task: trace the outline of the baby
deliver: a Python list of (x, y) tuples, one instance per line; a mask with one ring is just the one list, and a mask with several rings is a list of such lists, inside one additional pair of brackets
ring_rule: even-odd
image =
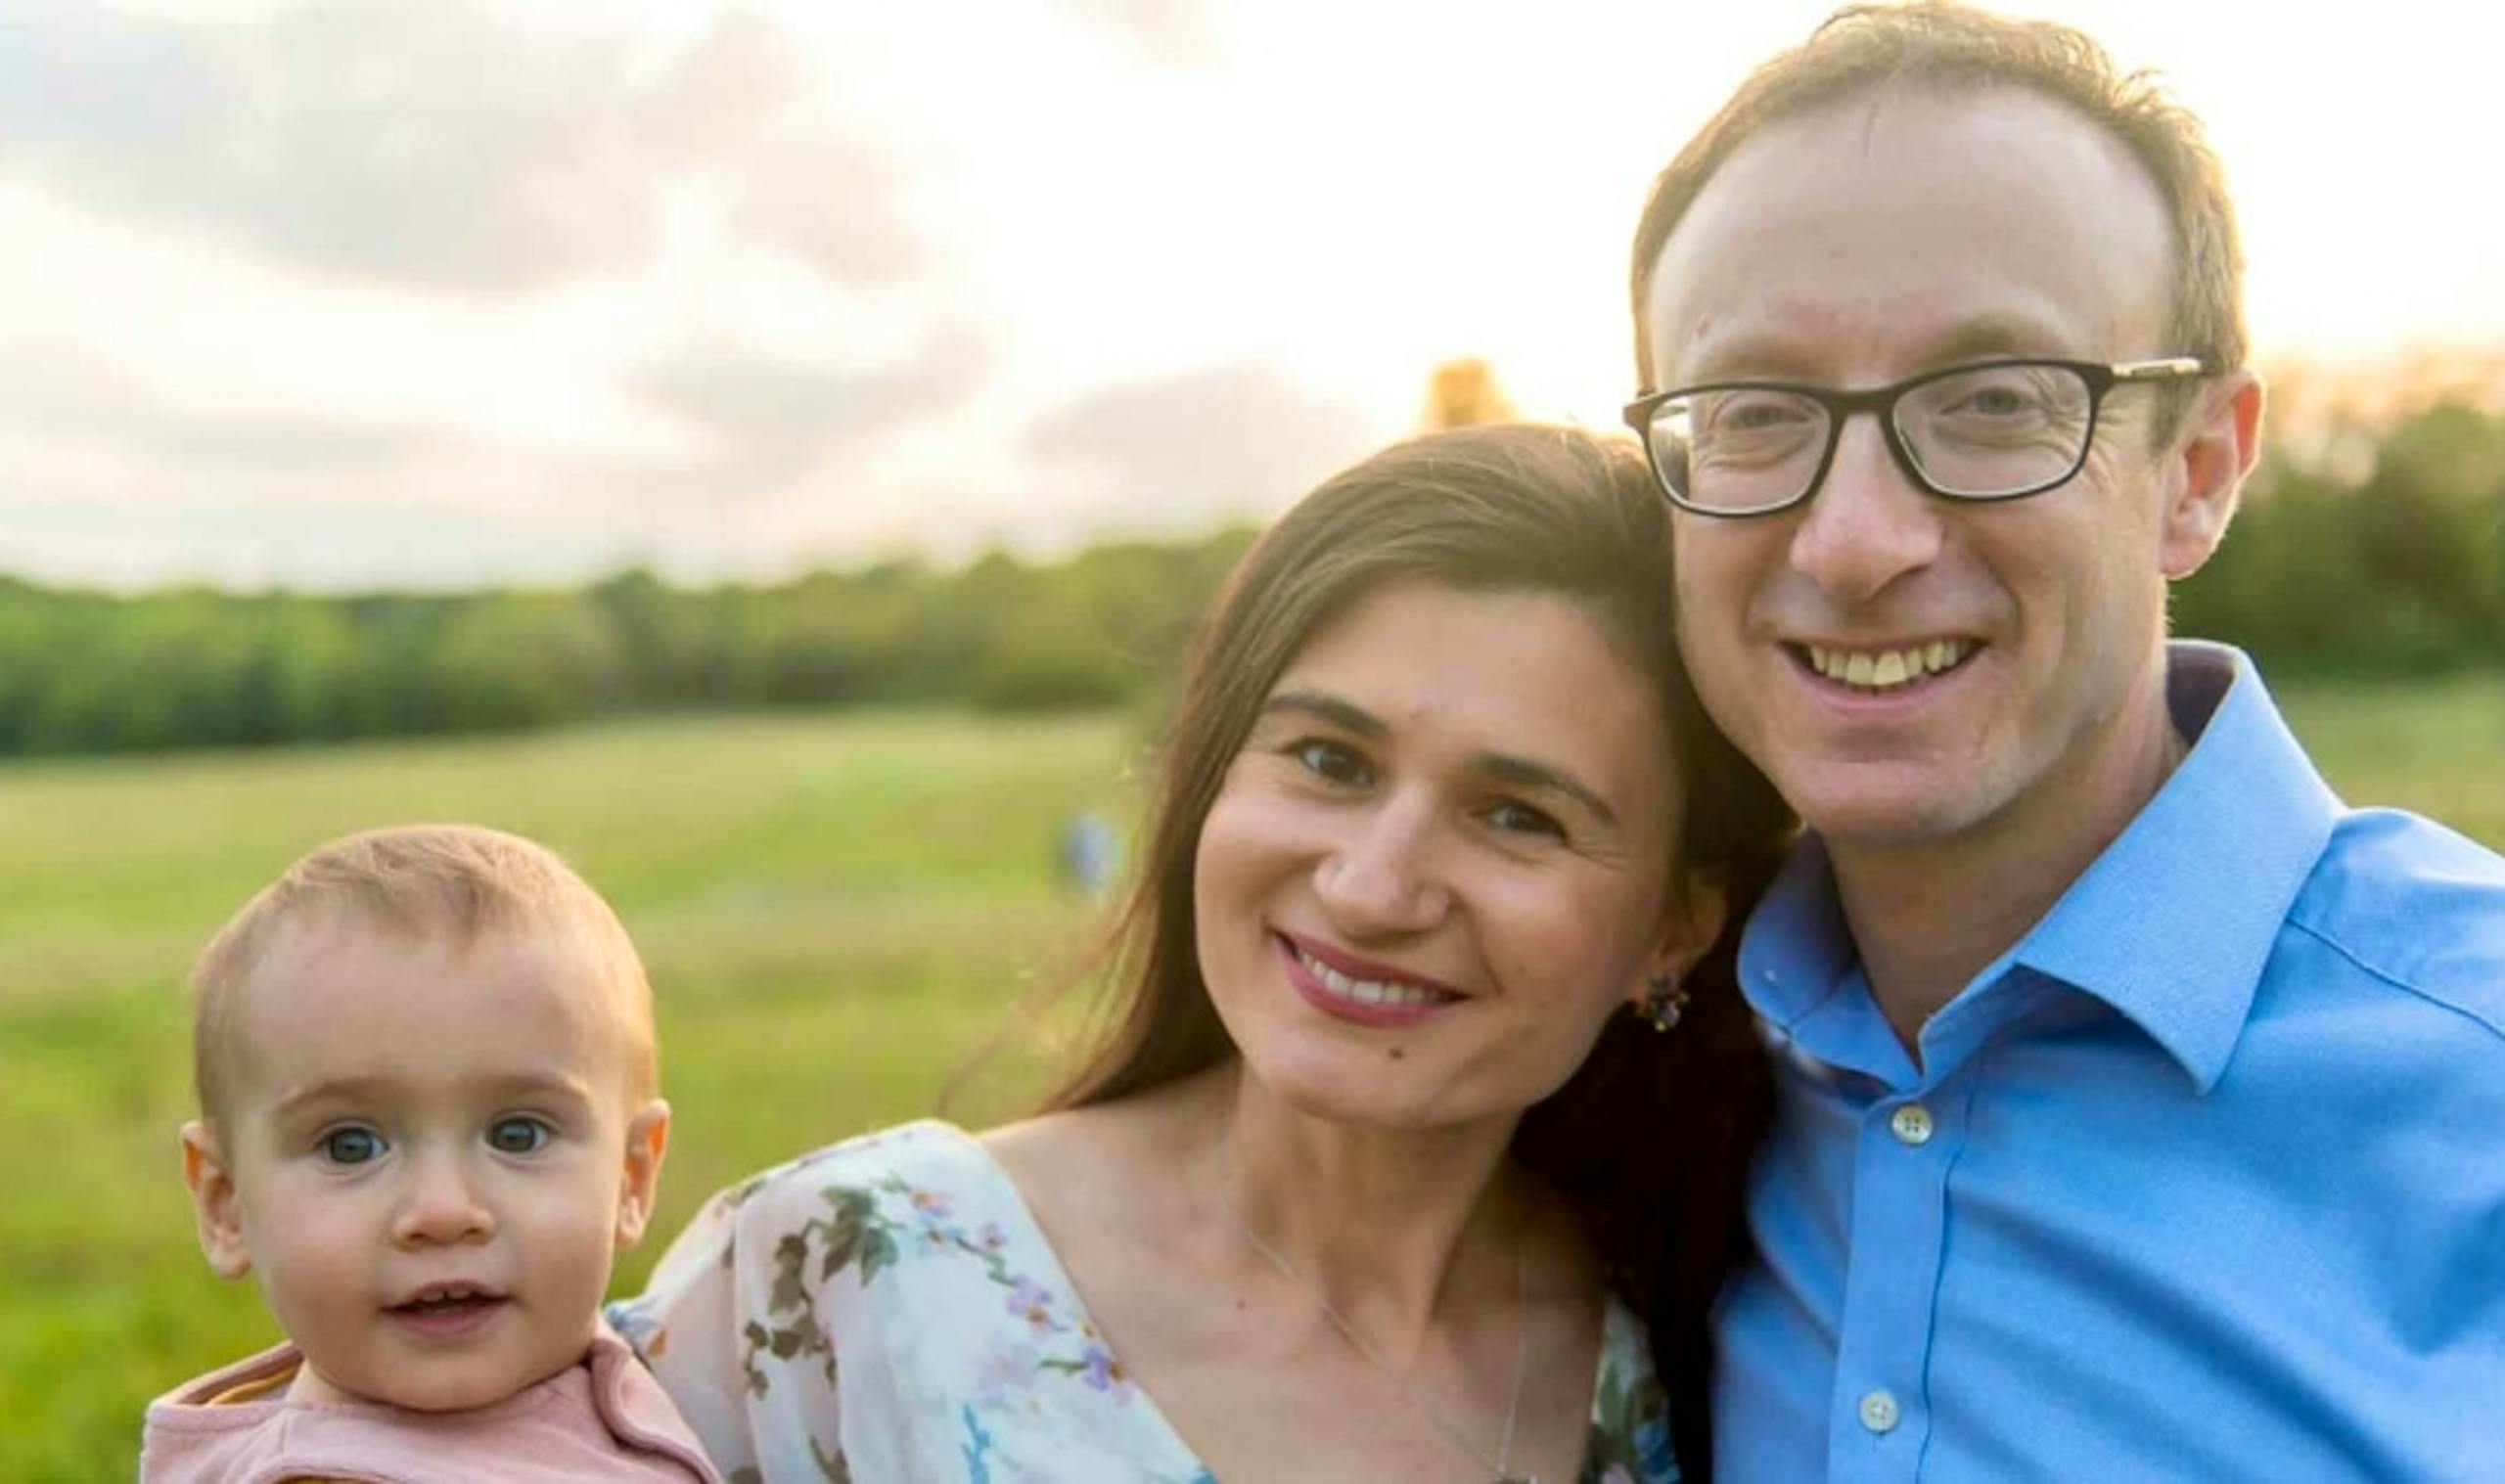
[(598, 1316), (615, 1251), (643, 1235), (668, 1138), (668, 1105), (659, 1098), (649, 987), (631, 942), (603, 899), (545, 848), (493, 830), (448, 826), (378, 831), (334, 842), (298, 862), (244, 908), (204, 952), (193, 973), (198, 1118), (181, 1130), (184, 1169), (208, 1264), (228, 1280), (252, 1272), (289, 1342), (182, 1386), (149, 1407), (141, 1466), (143, 1480), (718, 1480), (664, 1394)]

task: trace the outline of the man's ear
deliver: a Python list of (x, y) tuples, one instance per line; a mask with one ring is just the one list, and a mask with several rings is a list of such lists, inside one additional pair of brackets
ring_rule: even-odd
[(634, 1246), (645, 1233), (657, 1192), (659, 1176), (667, 1149), (671, 1110), (666, 1101), (655, 1098), (642, 1105), (630, 1122), (626, 1138), (615, 1230), (615, 1241), (620, 1248)]
[(2256, 459), (2264, 391), (2256, 374), (2242, 368), (2203, 386), (2190, 412), (2179, 458), (2179, 484), (2170, 491), (2161, 537), (2161, 566), (2167, 580), (2180, 580), (2194, 574), (2214, 552), (2232, 517), (2240, 487)]
[(187, 1121), (180, 1130), (184, 1179), (193, 1200), (199, 1240), (209, 1265), (219, 1277), (230, 1280), (243, 1278), (251, 1270), (240, 1195), (215, 1134), (203, 1120)]
[(1728, 891), (1718, 873), (1691, 871), (1678, 882), (1666, 907), (1662, 938), (1649, 966), (1646, 980), (1634, 987), (1629, 1001), (1641, 1009), (1653, 977), (1663, 975), (1682, 981), (1721, 934), (1728, 911)]

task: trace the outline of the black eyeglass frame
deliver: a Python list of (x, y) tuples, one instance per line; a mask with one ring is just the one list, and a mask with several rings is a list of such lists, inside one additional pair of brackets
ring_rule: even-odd
[[(2049, 357), (2011, 357), (1960, 363), (1882, 386), (1857, 390), (1843, 390), (1776, 381), (1741, 380), (1691, 384), (1642, 396), (1626, 404), (1622, 416), (1644, 448), (1647, 463), (1664, 496), (1678, 509), (1719, 518), (1747, 518), (1776, 514), (1806, 502), (1822, 488), (1848, 418), (1865, 410), (1877, 415), (1891, 457), (1915, 486), (1942, 499), (1980, 504), (2017, 500), (2043, 493), (2070, 481), (2083, 468), (2093, 443), (2103, 400), (2118, 385), (2163, 383), (2209, 374), (2197, 357), (2174, 356), (2115, 363), (2092, 362)], [(2075, 460), (2058, 475), (2023, 488), (1984, 495), (1943, 489), (1925, 473), (1894, 418), (1901, 397), (1930, 383), (1975, 372), (2013, 367), (2046, 367), (2076, 374), (2088, 388), (2087, 426)], [(1827, 415), (1826, 442), (1814, 472), (1798, 494), (1778, 503), (1737, 509), (1697, 504), (1678, 492), (1661, 463), (1650, 432), (1654, 415), (1665, 403), (1706, 393), (1743, 390), (1777, 391), (1799, 396), (1820, 406)]]

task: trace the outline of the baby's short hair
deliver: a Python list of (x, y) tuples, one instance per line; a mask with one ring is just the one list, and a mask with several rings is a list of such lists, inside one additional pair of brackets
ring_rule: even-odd
[(631, 1093), (640, 1101), (657, 1091), (658, 1075), (649, 983), (630, 938), (607, 902), (550, 849), (518, 835), (471, 825), (425, 825), (369, 831), (333, 841), (300, 858), (242, 908), (203, 950), (192, 970), (195, 1089), (203, 1114), (214, 1121), (220, 1113), (232, 1028), (240, 996), (283, 930), (328, 915), (415, 939), (442, 938), (464, 946), (495, 933), (549, 932), (575, 935), (608, 995), (624, 1037)]

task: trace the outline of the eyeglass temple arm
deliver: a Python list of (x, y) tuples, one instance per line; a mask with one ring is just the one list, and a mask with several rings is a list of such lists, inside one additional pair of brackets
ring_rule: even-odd
[(2110, 367), (2110, 372), (2118, 382), (2163, 381), (2206, 374), (2203, 363), (2195, 357), (2170, 357), (2116, 364)]

